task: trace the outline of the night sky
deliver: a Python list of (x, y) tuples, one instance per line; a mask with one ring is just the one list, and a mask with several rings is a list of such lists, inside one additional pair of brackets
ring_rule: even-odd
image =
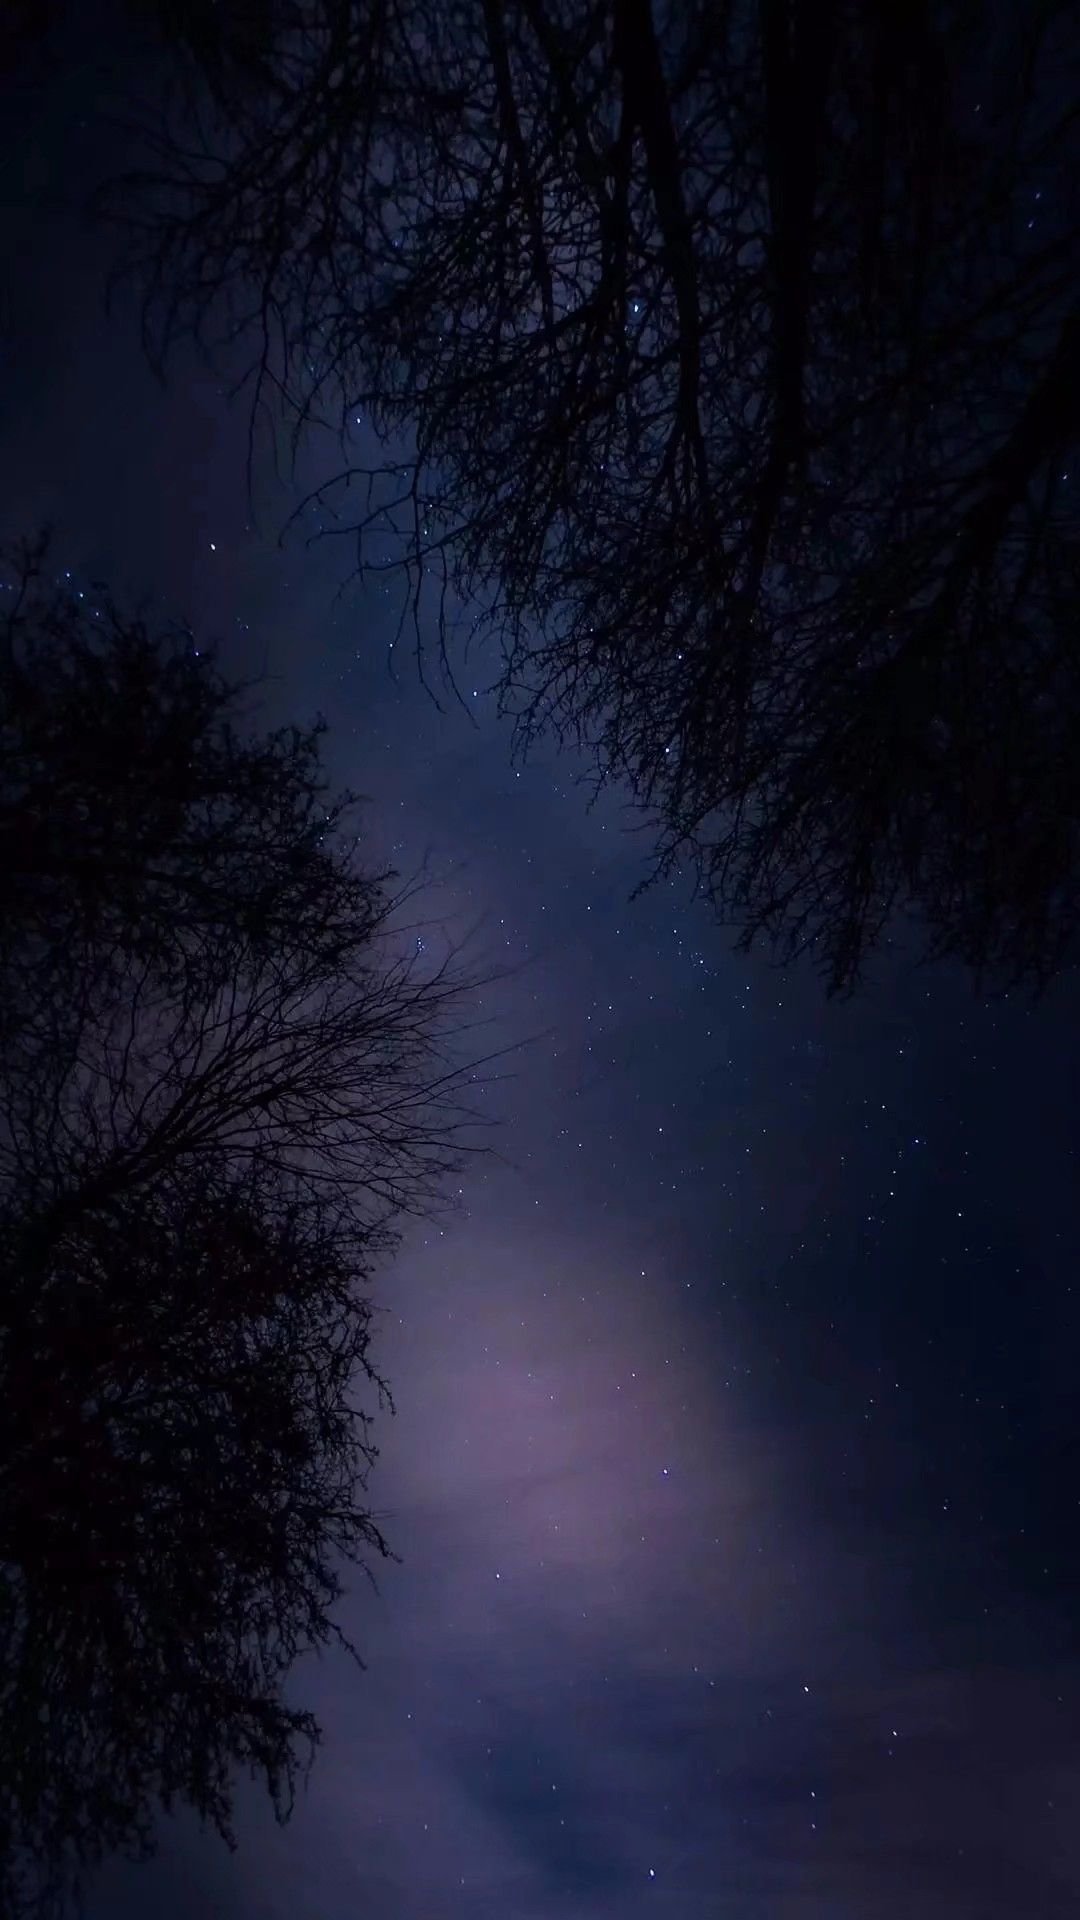
[(1080, 1905), (1080, 1663), (1074, 1630), (1080, 1485), (1074, 1382), (1080, 1339), (1076, 987), (1061, 985), (1041, 1004), (977, 1000), (964, 979), (883, 953), (857, 1001), (828, 1005), (813, 973), (745, 959), (678, 885), (631, 899), (648, 846), (615, 794), (593, 809), (567, 754), (515, 768), (479, 662), (460, 676), (470, 712), (435, 710), (406, 658), (388, 674), (389, 602), (351, 587), (345, 543), (277, 539), (300, 490), (257, 464), (255, 514), (246, 493), (247, 412), (207, 369), (178, 358), (165, 391), (146, 370), (133, 300), (102, 308), (112, 244), (79, 214), (82, 192), (117, 146), (101, 128), (102, 81), (76, 54), (62, 79), (5, 78), (0, 413), (5, 537), (53, 521), (58, 564), (193, 621), (238, 673), (266, 673), (265, 718), (326, 714), (333, 774), (370, 797), (372, 844), (409, 870), (428, 857), (439, 882), (431, 909), (511, 974), (485, 997), (483, 1046), (519, 1045), (488, 1092), (497, 1157), (465, 1174), (458, 1217), (414, 1234), (377, 1284), (384, 1313), (378, 1357), (395, 1390), (372, 1497), (403, 1563), (351, 1594), (343, 1620), (369, 1662), (365, 1675), (335, 1659), (301, 1668), (297, 1685), (325, 1722), (325, 1746), (292, 1824), (281, 1832), (245, 1789), (236, 1855), (182, 1822), (164, 1830), (157, 1864), (106, 1873), (90, 1906), (92, 1920), (229, 1915), (231, 1920), (699, 1920), (1058, 1920)]

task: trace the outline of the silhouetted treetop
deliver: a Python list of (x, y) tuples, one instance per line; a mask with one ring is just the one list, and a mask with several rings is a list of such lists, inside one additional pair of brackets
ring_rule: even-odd
[[(1073, 954), (1076, 923), (1076, 484), (1068, 469), (1079, 426), (1073, 368), (1080, 313), (1076, 38), (1068, 5), (772, 0), (723, 5), (640, 1), (302, 0), (260, 10), (256, 54), (223, 27), (203, 95), (125, 202), (148, 283), (148, 336), (159, 350), (183, 334), (257, 342), (257, 396), (342, 426), (346, 466), (317, 496), (326, 516), (355, 527), (361, 569), (398, 568), (422, 656), (467, 605), (502, 644), (502, 693), (527, 743), (546, 728), (586, 743), (603, 777), (625, 777), (658, 823), (660, 871), (686, 859), (723, 916), (789, 954), (811, 947), (833, 988), (849, 987), (898, 908), (920, 913), (928, 951), (955, 955), (987, 979), (1042, 981)], [(356, 453), (358, 421), (387, 447), (374, 467)]]
[(321, 950), (332, 956), (335, 930), (354, 944), (366, 940), (385, 903), (378, 877), (349, 868), (341, 839), (353, 805), (348, 795), (331, 797), (318, 758), (321, 728), (287, 728), (255, 741), (238, 731), (238, 691), (221, 678), (210, 655), (181, 627), (152, 633), (143, 621), (120, 614), (105, 590), (77, 590), (47, 575), (48, 547), (39, 539), (9, 557), (12, 589), (0, 611), (5, 659), (4, 753), (0, 799), (0, 855), (10, 891), (8, 924), (21, 944), (33, 933), (52, 963), (86, 968), (92, 950), (119, 940), (166, 971), (174, 958), (188, 966), (199, 941), (216, 932), (269, 952), (284, 932), (318, 936)]

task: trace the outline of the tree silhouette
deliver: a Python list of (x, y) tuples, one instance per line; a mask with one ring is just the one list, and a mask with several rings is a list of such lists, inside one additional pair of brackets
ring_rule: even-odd
[(360, 866), (348, 801), (328, 797), (313, 732), (247, 737), (238, 729), (237, 696), (183, 632), (153, 634), (96, 594), (83, 598), (50, 577), (40, 542), (12, 557), (0, 679), (0, 836), (10, 880), (0, 955), (4, 1003), (0, 1131), (0, 1904), (9, 1915), (60, 1911), (83, 1871), (111, 1851), (148, 1851), (157, 1810), (186, 1804), (228, 1836), (235, 1772), (263, 1777), (282, 1815), (318, 1726), (284, 1684), (298, 1653), (344, 1639), (333, 1614), (349, 1564), (367, 1568), (388, 1549), (364, 1498), (374, 1447), (369, 1420), (384, 1391), (369, 1354), (372, 1307), (363, 1285), (403, 1214), (429, 1206), (463, 1150), (469, 1073), (455, 1052), (466, 982), (454, 954), (429, 967), (397, 924), (389, 878)]
[[(345, 467), (318, 495), (372, 572), (398, 569), (421, 656), (472, 607), (501, 644), (500, 690), (526, 745), (545, 728), (585, 744), (602, 778), (627, 778), (658, 827), (658, 872), (687, 861), (723, 918), (789, 957), (809, 947), (833, 989), (848, 988), (898, 912), (917, 912), (926, 951), (956, 956), (987, 981), (1040, 983), (1075, 956), (1077, 892), (1077, 486), (1068, 469), (1078, 430), (1078, 51), (1065, 1), (893, 0), (671, 0), (459, 0), (279, 0), (187, 38), (208, 85), (187, 97), (178, 132), (157, 136), (157, 158), (120, 197), (148, 283), (147, 334), (157, 352), (182, 335), (257, 340), (256, 396), (343, 428)], [(386, 460), (366, 467), (355, 457), (357, 420), (383, 439)]]

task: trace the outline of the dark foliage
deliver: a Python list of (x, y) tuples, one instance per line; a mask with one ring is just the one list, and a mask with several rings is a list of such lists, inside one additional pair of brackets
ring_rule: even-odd
[(501, 689), (527, 743), (545, 727), (588, 743), (601, 777), (627, 777), (658, 825), (660, 871), (686, 859), (723, 916), (788, 955), (812, 948), (832, 988), (848, 988), (898, 910), (917, 910), (929, 952), (955, 955), (987, 980), (1041, 982), (1075, 956), (1078, 861), (1077, 476), (1068, 473), (1078, 434), (1079, 52), (1066, 0), (883, 0), (525, 0), (510, 8), (479, 0), (277, 0), (187, 36), (207, 85), (124, 202), (149, 279), (148, 328), (156, 349), (190, 330), (232, 340), (256, 334), (259, 397), (282, 397), (297, 418), (373, 424), (389, 451), (378, 469), (350, 466), (322, 492), (322, 506), (356, 528), (362, 568), (401, 567), (420, 651), (463, 604), (479, 605), (502, 645)]
[(0, 1899), (3, 1914), (59, 1912), (84, 1869), (112, 1850), (146, 1851), (158, 1809), (186, 1804), (228, 1836), (236, 1770), (263, 1777), (283, 1815), (318, 1726), (285, 1685), (296, 1656), (342, 1639), (333, 1612), (350, 1564), (365, 1569), (388, 1550), (364, 1497), (374, 1450), (369, 1418), (383, 1391), (369, 1354), (372, 1308), (363, 1284), (401, 1214), (430, 1204), (458, 1155), (468, 1073), (453, 1057), (464, 983), (453, 955), (427, 973), (396, 923), (388, 879), (358, 865), (348, 803), (326, 795), (315, 733), (246, 738), (235, 725), (236, 696), (183, 632), (154, 635), (107, 602), (50, 579), (41, 545), (24, 549), (5, 570), (5, 646), (0, 668), (0, 840), (7, 880), (0, 963), (4, 1016), (0, 1087)]

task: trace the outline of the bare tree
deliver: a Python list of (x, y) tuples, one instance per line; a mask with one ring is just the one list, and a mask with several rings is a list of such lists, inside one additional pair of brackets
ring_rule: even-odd
[(917, 911), (929, 952), (956, 955), (985, 979), (1042, 981), (1074, 956), (1077, 919), (1077, 483), (1068, 470), (1078, 431), (1078, 51), (1068, 4), (925, 0), (870, 8), (849, 0), (460, 0), (279, 0), (196, 35), (197, 87), (124, 206), (149, 283), (148, 336), (157, 351), (189, 331), (232, 343), (255, 336), (257, 397), (282, 399), (295, 419), (376, 429), (388, 456), (372, 469), (352, 457), (319, 498), (356, 535), (362, 570), (399, 569), (421, 656), (470, 605), (502, 642), (501, 690), (526, 746), (544, 728), (586, 744), (602, 778), (627, 778), (658, 824), (660, 871), (687, 860), (721, 915), (789, 956), (810, 947), (834, 990), (849, 987), (897, 911)]
[(24, 548), (8, 570), (6, 648), (0, 671), (0, 834), (11, 879), (2, 941), (3, 1038), (0, 1115), (0, 1908), (13, 1915), (60, 1911), (83, 1870), (112, 1850), (147, 1851), (157, 1810), (186, 1803), (228, 1837), (235, 1771), (262, 1776), (283, 1815), (317, 1724), (283, 1689), (297, 1654), (344, 1640), (334, 1614), (348, 1566), (370, 1567), (388, 1548), (364, 1497), (375, 1452), (370, 1419), (384, 1391), (369, 1354), (372, 1308), (364, 1284), (403, 1215), (430, 1206), (467, 1146), (471, 1069), (459, 1052), (466, 981), (453, 951), (433, 965), (397, 925), (389, 877), (361, 867), (348, 802), (328, 797), (312, 733), (245, 737), (236, 726), (236, 696), (183, 632), (155, 636), (108, 603), (49, 578), (41, 546)]

